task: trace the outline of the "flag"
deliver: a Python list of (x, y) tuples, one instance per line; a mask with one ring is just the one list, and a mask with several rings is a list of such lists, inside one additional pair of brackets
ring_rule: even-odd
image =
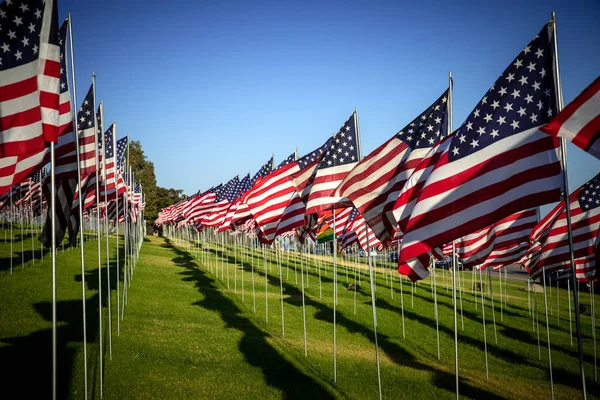
[(333, 141), (327, 150), (325, 155), (319, 163), (317, 167), (311, 189), (306, 206), (306, 214), (318, 213), (323, 210), (332, 208), (337, 203), (345, 200), (336, 194), (336, 189), (352, 169), (359, 162), (359, 150), (360, 142), (358, 136), (358, 129), (355, 111), (350, 117), (333, 137)]
[(293, 173), (299, 170), (297, 163), (295, 161), (296, 155), (293, 153), (281, 163), (271, 173), (257, 181), (245, 197), (245, 202), (249, 207), (255, 221), (262, 233), (260, 237), (264, 243), (270, 244), (274, 240), (277, 227), (284, 210), (295, 191), (289, 177)]
[(116, 162), (116, 166), (120, 171), (124, 171), (125, 169), (125, 155), (128, 145), (128, 136), (126, 136), (118, 140), (116, 144), (117, 151)]
[(499, 267), (515, 263), (521, 259), (528, 248), (529, 235), (538, 222), (537, 209), (533, 208), (517, 212), (506, 217), (487, 227), (465, 236), (457, 240), (457, 254), (462, 264), (467, 267), (475, 267), (484, 268), (488, 266)]
[(251, 218), (251, 213), (250, 209), (246, 203), (245, 200), (246, 195), (252, 190), (252, 188), (257, 181), (272, 172), (273, 168), (273, 155), (267, 163), (266, 163), (259, 169), (248, 183), (249, 188), (243, 188), (242, 196), (239, 202), (231, 219), (231, 223), (233, 224), (234, 228), (238, 225), (243, 224), (247, 219)]
[(0, 34), (2, 54), (2, 62), (0, 68), (0, 158), (30, 154), (44, 151), (48, 142), (56, 142), (58, 137), (59, 84), (60, 72), (60, 54), (58, 30), (57, 5), (55, 1), (49, 0), (43, 1), (39, 0), (22, 3), (7, 1), (0, 3), (0, 12), (2, 23)]
[(222, 224), (231, 203), (237, 196), (239, 192), (239, 179), (237, 175), (225, 184), (222, 188), (216, 195), (215, 201), (210, 210), (201, 220), (202, 225), (208, 227), (218, 227)]
[(4, 29), (0, 29), (1, 56), (0, 63), (0, 195), (8, 192), (9, 188), (30, 176), (49, 160), (48, 142), (57, 140), (59, 134), (64, 133), (62, 129), (63, 99), (59, 84), (63, 79), (61, 60), (60, 56), (64, 49), (64, 43), (59, 43), (66, 29), (58, 31), (58, 21), (55, 1), (33, 1), (28, 3), (18, 4), (10, 2), (0, 3), (0, 20)]
[[(52, 231), (51, 222), (53, 217), (55, 221), (55, 225), (54, 229), (56, 245), (58, 245), (62, 242), (67, 231), (70, 214), (77, 182), (74, 177), (69, 179), (64, 179), (55, 183), (55, 194), (54, 201), (56, 201), (55, 205), (54, 216), (51, 216), (51, 210), (48, 208), (46, 220), (41, 234), (39, 240), (46, 248), (50, 248), (52, 244), (51, 237)], [(44, 194), (48, 202), (50, 202), (51, 194), (50, 192), (51, 188), (50, 180), (47, 178), (47, 183), (43, 186)]]
[(355, 166), (336, 189), (336, 196), (348, 198), (361, 213), (369, 226), (380, 241), (386, 243), (392, 241), (397, 224), (392, 213), (392, 208), (404, 184), (414, 169), (432, 147), (447, 131), (447, 109), (448, 89), (440, 97), (423, 112), (391, 138), (368, 155)]
[[(594, 259), (598, 243), (598, 237), (600, 225), (600, 173), (569, 195), (574, 258), (582, 260), (576, 263), (576, 277), (581, 280), (590, 280), (596, 277), (595, 261), (592, 266), (588, 263)], [(570, 266), (570, 255), (568, 241), (568, 232), (566, 216), (566, 204), (563, 200), (535, 226), (529, 237), (531, 248), (527, 256), (527, 268), (534, 279), (541, 275), (543, 267), (548, 272)]]
[(108, 200), (116, 199), (116, 173), (115, 162), (114, 139), (115, 122), (104, 132), (103, 141), (104, 145), (103, 150), (104, 164), (103, 162), (104, 172), (102, 186), (100, 189), (101, 193), (100, 195), (103, 200), (106, 195)]
[[(94, 106), (94, 87), (92, 83), (79, 110), (77, 116), (77, 121), (79, 149), (81, 179), (96, 170), (96, 144), (93, 112)], [(75, 146), (75, 134), (65, 135), (65, 142), (59, 144), (61, 156), (56, 158), (55, 167), (56, 178), (59, 179), (72, 177), (77, 175), (77, 156)]]
[[(191, 222), (199, 221), (213, 208), (217, 194), (223, 188), (223, 183), (210, 189), (200, 196), (195, 196), (189, 200), (183, 210), (183, 215), (185, 219)], [(167, 214), (163, 217), (167, 220)]]
[[(394, 207), (403, 210), (400, 216), (395, 215), (403, 233), (400, 257), (401, 262), (431, 251), (435, 247), (489, 225), (504, 217), (523, 209), (530, 208), (558, 200), (562, 189), (561, 166), (557, 155), (558, 141), (538, 130), (555, 114), (556, 94), (553, 77), (552, 30), (551, 24), (547, 24), (538, 35), (525, 47), (491, 87), (466, 120), (451, 136), (437, 144), (424, 159), (407, 182)], [(420, 190), (411, 192), (419, 184)]]
[(599, 77), (570, 103), (546, 125), (540, 129), (553, 136), (560, 136), (574, 143), (574, 144), (599, 159), (600, 157), (600, 78)]
[(317, 166), (324, 156), (326, 149), (330, 146), (332, 139), (330, 138), (324, 145), (310, 153), (295, 161), (300, 170), (289, 175), (289, 178), (295, 190), (283, 211), (277, 226), (275, 237), (291, 230), (302, 228), (299, 234), (299, 239), (303, 244), (307, 233), (315, 227), (318, 219), (316, 214), (306, 214), (306, 203), (314, 181), (315, 173)]

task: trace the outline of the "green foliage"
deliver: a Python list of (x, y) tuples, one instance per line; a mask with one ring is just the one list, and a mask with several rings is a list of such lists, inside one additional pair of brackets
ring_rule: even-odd
[(153, 162), (148, 160), (144, 152), (140, 141), (130, 141), (129, 146), (129, 164), (135, 177), (136, 181), (141, 181), (142, 187), (145, 194), (146, 205), (144, 217), (148, 224), (152, 225), (158, 216), (158, 212), (162, 209), (185, 197), (182, 190), (167, 189), (157, 186), (157, 184)]

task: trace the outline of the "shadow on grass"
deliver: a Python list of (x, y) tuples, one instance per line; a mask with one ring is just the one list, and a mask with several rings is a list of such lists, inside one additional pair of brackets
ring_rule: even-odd
[[(455, 374), (440, 370), (419, 361), (409, 352), (389, 337), (378, 333), (378, 343), (380, 347), (392, 361), (398, 365), (425, 371), (432, 373), (432, 382), (438, 387), (454, 393), (455, 389)], [(347, 317), (342, 313), (338, 311), (336, 315), (337, 323), (351, 333), (356, 333), (367, 338), (374, 344), (375, 340), (373, 330)], [(333, 324), (333, 309), (311, 297), (305, 294), (305, 301), (306, 307), (314, 307), (316, 310), (315, 319)], [(488, 391), (473, 386), (461, 379), (460, 384), (461, 395), (473, 398), (500, 399), (503, 398)], [(297, 287), (287, 282), (283, 282), (284, 303), (300, 308), (302, 306), (302, 293)], [(273, 270), (274, 274), (268, 274), (267, 279), (270, 285), (279, 287), (280, 283), (278, 272)], [(259, 264), (255, 264), (254, 272), (264, 278), (262, 253), (260, 255)], [(240, 312), (239, 308), (219, 292), (215, 301), (227, 301), (236, 312)], [(181, 255), (180, 260), (186, 260), (191, 263), (192, 259), (187, 252), (174, 248), (177, 253)], [(213, 284), (213, 290), (218, 291), (213, 283), (214, 279), (206, 275), (204, 271), (198, 270), (199, 273)], [(225, 261), (233, 264), (234, 258), (229, 255), (225, 255)], [(242, 267), (250, 272), (251, 265), (242, 261)], [(276, 366), (269, 366), (265, 371), (265, 376), (273, 370)], [(267, 334), (253, 326), (257, 333), (263, 336)], [(436, 326), (434, 321), (424, 321), (430, 325)], [(344, 284), (338, 281), (341, 289), (345, 288)], [(220, 250), (218, 253), (211, 249), (216, 255), (222, 256)], [(301, 272), (300, 264), (298, 264), (298, 272)], [(310, 398), (310, 394), (302, 397)], [(345, 271), (339, 270), (338, 275)], [(237, 259), (238, 266), (241, 260)]]
[(173, 246), (172, 250), (177, 256), (172, 260), (176, 265), (186, 269), (181, 275), (185, 275), (184, 281), (194, 282), (199, 291), (204, 295), (204, 300), (194, 304), (209, 310), (218, 312), (228, 328), (239, 330), (244, 334), (239, 343), (239, 349), (249, 364), (262, 370), (266, 383), (281, 390), (285, 399), (328, 398), (335, 398), (334, 394), (312, 378), (301, 371), (289, 361), (282, 356), (267, 340), (269, 334), (261, 330), (250, 320), (242, 316), (242, 310), (230, 299), (220, 292), (214, 279), (201, 270), (189, 254)]

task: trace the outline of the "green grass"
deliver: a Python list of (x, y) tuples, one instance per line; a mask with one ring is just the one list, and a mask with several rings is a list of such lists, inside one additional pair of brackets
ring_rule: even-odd
[[(160, 238), (147, 237), (131, 284), (119, 337), (116, 333), (115, 288), (114, 268), (112, 268), (113, 358), (109, 360), (106, 303), (104, 309), (104, 398), (345, 398), (362, 399), (378, 397), (374, 339), (368, 271), (362, 264), (354, 314), (354, 292), (345, 289), (354, 279), (354, 262), (341, 261), (338, 266), (337, 343), (337, 382), (333, 381), (333, 272), (330, 258), (310, 256), (308, 272), (304, 269), (307, 341), (307, 357), (304, 353), (300, 260), (296, 255), (282, 260), (285, 332), (282, 336), (279, 267), (272, 251), (267, 251), (266, 276), (263, 256), (258, 249), (228, 247), (223, 255), (220, 246), (207, 246), (203, 255), (199, 249)], [(388, 269), (376, 268), (377, 325), (383, 398), (454, 398), (454, 343), (450, 276), (446, 271), (437, 273), (440, 344), (440, 361), (437, 357), (436, 324), (430, 279), (417, 283), (415, 291), (408, 281), (402, 280), (406, 338), (403, 338), (399, 276)], [(466, 398), (550, 398), (543, 293), (537, 294), (541, 347), (538, 360), (538, 341), (528, 312), (526, 283), (509, 281), (507, 305), (500, 314), (497, 276), (492, 277), (497, 335), (495, 343), (489, 292), (485, 301), (489, 378), (486, 382), (484, 343), (480, 299), (476, 307), (469, 272), (462, 275), (464, 331), (459, 314), (459, 345), (460, 393)], [(40, 263), (38, 242), (35, 264), (27, 257), (21, 266), (21, 241), (15, 242), (12, 277), (7, 265), (10, 249), (0, 229), (0, 368), (4, 393), (16, 393), (29, 399), (50, 396), (51, 278), (48, 254)], [(58, 352), (60, 398), (81, 398), (83, 394), (83, 347), (81, 317), (81, 270), (79, 248), (58, 252)], [(557, 317), (557, 289), (552, 288), (550, 327), (555, 398), (579, 398), (579, 371), (576, 342), (569, 339), (567, 290), (560, 289), (560, 313)], [(86, 242), (86, 279), (89, 393), (99, 399), (98, 268), (96, 240)], [(587, 307), (582, 316), (588, 396), (599, 395), (600, 387), (594, 379), (594, 363), (589, 294), (581, 292), (582, 304)], [(31, 240), (28, 236), (23, 243), (25, 254), (31, 254)], [(111, 257), (114, 267), (115, 237), (111, 237)], [(102, 264), (106, 251), (102, 240)], [(102, 289), (106, 294), (106, 274)]]

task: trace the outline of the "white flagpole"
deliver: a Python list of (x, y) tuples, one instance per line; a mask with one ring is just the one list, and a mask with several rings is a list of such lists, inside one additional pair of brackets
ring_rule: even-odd
[(13, 272), (13, 255), (14, 257), (13, 248), (13, 225), (15, 212), (14, 214), (14, 207), (12, 199), (12, 194), (13, 190), (12, 186), (9, 190), (10, 214), (9, 212), (10, 218), (10, 235), (11, 239), (10, 246), (10, 273), (12, 276)]
[(488, 361), (487, 348), (487, 335), (485, 319), (485, 309), (484, 294), (482, 276), (482, 272), (480, 268), (478, 268), (479, 272), (480, 291), (481, 297), (482, 320), (483, 321), (484, 343), (485, 354), (486, 374), (486, 381), (490, 380), (489, 379)]
[[(333, 240), (333, 302), (333, 354), (334, 379), (335, 383), (337, 380), (337, 341), (336, 316), (337, 294), (337, 243), (335, 229), (333, 231), (334, 235)], [(336, 221), (336, 211), (333, 207), (333, 224), (335, 227)]]
[[(73, 123), (77, 168), (77, 187), (79, 188), (78, 203), (80, 238), (81, 271), (82, 293), (82, 311), (83, 317), (82, 321), (83, 329), (83, 347), (84, 369), (84, 398), (87, 400), (88, 394), (88, 374), (87, 351), (86, 305), (85, 268), (84, 241), (84, 230), (82, 193), (81, 180), (80, 149), (76, 113), (77, 108), (76, 93), (76, 85), (74, 61), (72, 25), (71, 14), (69, 13), (68, 17), (70, 54), (72, 87), (73, 87), (72, 97)], [(42, 200), (40, 196), (40, 211), (42, 207)], [(69, 66), (66, 62), (67, 71)]]
[(117, 302), (116, 309), (117, 307), (117, 335), (120, 336), (120, 281), (119, 258), (119, 199), (118, 176), (119, 171), (118, 158), (117, 139), (116, 141), (117, 133), (117, 123), (118, 122), (114, 121), (113, 126), (113, 147), (115, 162), (115, 183), (116, 191), (115, 196), (116, 216), (115, 220), (116, 236), (116, 288), (117, 294), (116, 298)]
[[(105, 236), (106, 240), (106, 258), (107, 280), (108, 325), (109, 337), (109, 359), (112, 360), (112, 325), (111, 298), (110, 275), (110, 250), (108, 232), (108, 215), (106, 215), (104, 223)], [(108, 206), (107, 191), (107, 180), (106, 167), (107, 163), (106, 156), (106, 137), (104, 134), (104, 115), (103, 100), (100, 104), (100, 133), (103, 142), (102, 151), (103, 158), (102, 165), (102, 175), (104, 190), (104, 203), (106, 207)]]
[(95, 142), (96, 179), (96, 205), (97, 215), (96, 222), (97, 244), (98, 266), (99, 304), (99, 346), (100, 384), (100, 396), (103, 397), (103, 340), (102, 317), (102, 287), (101, 264), (101, 249), (100, 226), (99, 176), (98, 175), (99, 162), (98, 145), (98, 138), (97, 131), (98, 133), (97, 119), (95, 113), (96, 109), (95, 82), (96, 76), (94, 72), (92, 75), (93, 93), (93, 114), (95, 134), (94, 133)]
[(549, 329), (548, 305), (547, 299), (546, 280), (546, 276), (545, 267), (542, 268), (544, 291), (544, 302), (546, 322), (547, 340), (548, 354), (549, 372), (551, 387), (551, 398), (554, 399), (554, 390), (553, 379), (552, 368), (551, 349)]
[(492, 281), (491, 276), (490, 267), (488, 267), (488, 277), (490, 288), (490, 293), (491, 303), (493, 318), (494, 335), (495, 339), (495, 344), (497, 344), (497, 333), (496, 326), (495, 311), (493, 294), (492, 287)]
[(54, 142), (50, 142), (51, 162), (51, 198), (49, 206), (50, 207), (51, 227), (52, 274), (52, 397), (55, 400), (57, 395), (57, 318), (56, 305), (57, 301), (56, 282), (56, 248), (55, 225), (56, 221), (55, 208), (55, 151)]
[[(582, 345), (578, 290), (579, 288), (577, 283), (575, 262), (574, 261), (571, 218), (567, 167), (566, 140), (562, 137), (560, 141), (561, 151), (561, 161), (563, 168), (564, 195), (568, 233), (568, 240), (572, 273), (571, 278), (573, 286), (573, 295), (575, 314), (576, 327), (578, 350), (580, 369), (582, 396), (584, 400), (587, 398), (584, 366)], [(560, 79), (558, 55), (557, 35), (556, 28), (556, 15), (552, 11), (552, 18), (551, 22), (553, 31), (554, 59), (554, 75), (557, 92), (556, 101), (556, 107), (558, 112), (562, 111), (563, 105), (562, 89)]]
[[(304, 345), (304, 349), (305, 357), (307, 357), (307, 335), (306, 322), (305, 301), (304, 280), (304, 274), (302, 269), (303, 267), (301, 262), (301, 281), (302, 297), (302, 301), (303, 323)], [(300, 253), (302, 250), (302, 248), (300, 248)]]

